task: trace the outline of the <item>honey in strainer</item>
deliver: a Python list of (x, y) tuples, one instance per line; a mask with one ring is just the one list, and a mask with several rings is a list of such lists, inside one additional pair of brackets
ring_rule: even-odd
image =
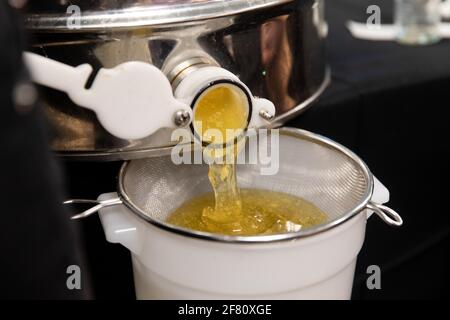
[[(311, 203), (293, 195), (274, 191), (255, 189), (239, 189), (237, 184), (235, 163), (237, 151), (243, 146), (244, 139), (236, 135), (230, 137), (227, 133), (227, 129), (240, 130), (245, 130), (249, 111), (246, 95), (238, 88), (228, 84), (214, 87), (201, 95), (194, 110), (194, 130), (202, 128), (196, 133), (203, 139), (210, 139), (207, 143), (213, 143), (219, 147), (206, 149), (209, 157), (221, 157), (223, 163), (210, 163), (208, 176), (214, 192), (204, 194), (189, 200), (176, 209), (168, 218), (169, 223), (192, 230), (236, 236), (265, 235), (293, 232), (325, 222), (328, 216)], [(219, 145), (232, 141), (236, 144), (230, 148), (224, 148)], [(215, 136), (206, 133), (211, 129), (215, 129), (219, 133)], [(226, 157), (228, 152), (233, 152), (232, 157)]]

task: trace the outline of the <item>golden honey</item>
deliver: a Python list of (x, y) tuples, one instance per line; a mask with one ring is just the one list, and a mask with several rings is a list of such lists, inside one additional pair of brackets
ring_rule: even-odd
[[(213, 148), (206, 147), (204, 151), (210, 157), (220, 161), (210, 164), (208, 176), (214, 192), (203, 194), (184, 203), (169, 216), (168, 222), (175, 225), (189, 229), (219, 234), (240, 236), (265, 235), (293, 232), (322, 223), (327, 220), (327, 215), (311, 203), (293, 195), (274, 191), (255, 189), (239, 189), (237, 184), (235, 159), (238, 152), (244, 144), (245, 139), (237, 139), (239, 136), (226, 137), (227, 129), (246, 129), (248, 113), (248, 107), (245, 94), (230, 85), (211, 89), (200, 97), (195, 110), (194, 119), (202, 131), (198, 132), (203, 139), (211, 139), (207, 142), (220, 145)], [(216, 129), (219, 134), (212, 138), (206, 132), (211, 129)], [(227, 148), (219, 144), (231, 142), (235, 144)]]
[(241, 133), (247, 127), (249, 109), (247, 97), (242, 90), (231, 84), (222, 84), (213, 87), (205, 91), (200, 97), (194, 108), (194, 124), (195, 130), (201, 137), (203, 142), (221, 144), (236, 138), (236, 136), (233, 132)]
[(326, 214), (312, 204), (298, 197), (284, 193), (266, 190), (254, 189), (240, 189), (240, 209), (236, 210), (232, 205), (224, 211), (215, 211), (215, 200), (214, 193), (207, 193), (194, 198), (186, 202), (172, 213), (168, 220), (169, 223), (189, 229), (219, 234), (240, 236), (265, 235), (294, 232), (325, 222), (327, 218)]

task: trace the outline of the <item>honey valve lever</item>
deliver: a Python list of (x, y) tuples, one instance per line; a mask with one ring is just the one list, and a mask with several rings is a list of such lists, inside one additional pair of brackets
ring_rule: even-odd
[(192, 118), (192, 110), (188, 105), (178, 100), (174, 97), (170, 83), (164, 74), (157, 68), (149, 63), (134, 61), (121, 64), (111, 69), (102, 68), (98, 72), (91, 87), (87, 89), (86, 84), (93, 70), (92, 66), (88, 64), (83, 64), (77, 67), (73, 67), (37, 54), (25, 52), (24, 59), (30, 71), (32, 80), (36, 83), (50, 88), (65, 92), (73, 102), (80, 106), (94, 111), (103, 127), (111, 134), (122, 139), (140, 139), (148, 136), (163, 127), (172, 128), (188, 126)]

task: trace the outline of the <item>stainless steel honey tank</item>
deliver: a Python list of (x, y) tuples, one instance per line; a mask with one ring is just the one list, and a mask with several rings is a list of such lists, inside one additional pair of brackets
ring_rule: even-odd
[[(308, 107), (319, 96), (329, 81), (324, 54), (324, 41), (328, 30), (323, 15), (323, 0), (258, 0), (252, 1), (238, 0), (218, 1), (212, 0), (102, 1), (98, 0), (86, 1), (77, 0), (71, 1), (47, 0), (43, 1), (29, 1), (26, 18), (26, 26), (33, 34), (33, 44), (31, 50), (44, 56), (75, 66), (89, 62), (97, 71), (101, 68), (111, 68), (128, 61), (142, 61), (150, 63), (161, 69), (175, 86), (185, 70), (201, 65), (216, 65), (233, 72), (247, 85), (253, 94), (270, 100), (276, 105), (276, 116), (271, 125), (278, 126)], [(53, 149), (64, 156), (102, 160), (131, 159), (166, 154), (174, 143), (170, 141), (171, 129), (161, 129), (154, 134), (143, 139), (131, 140), (118, 139), (107, 132), (99, 123), (93, 112), (75, 105), (65, 94), (48, 88), (41, 88), (44, 107), (51, 126), (51, 144)]]

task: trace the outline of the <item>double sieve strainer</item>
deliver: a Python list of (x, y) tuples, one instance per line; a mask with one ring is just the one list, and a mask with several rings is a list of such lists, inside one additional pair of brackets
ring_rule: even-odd
[[(290, 233), (259, 236), (228, 236), (184, 229), (165, 222), (169, 215), (184, 202), (200, 194), (212, 191), (207, 174), (208, 164), (175, 164), (170, 155), (129, 161), (122, 166), (119, 176), (118, 191), (118, 198), (104, 201), (71, 199), (65, 203), (95, 203), (95, 206), (74, 217), (74, 219), (86, 217), (105, 207), (122, 204), (143, 219), (152, 224), (171, 232), (204, 239), (231, 242), (263, 242), (285, 240), (309, 236), (328, 230), (347, 221), (356, 215), (369, 210), (375, 212), (387, 225), (398, 226), (402, 225), (402, 219), (395, 211), (383, 205), (371, 201), (374, 184), (374, 178), (364, 162), (351, 151), (329, 139), (300, 129), (283, 128), (279, 130), (279, 142), (276, 150), (269, 144), (265, 146), (269, 155), (278, 152), (277, 170), (272, 174), (261, 175), (261, 168), (268, 165), (260, 162), (249, 164), (237, 164), (237, 178), (239, 187), (277, 191), (286, 193), (300, 197), (314, 204), (328, 215), (327, 221), (322, 224)], [(245, 151), (247, 155), (261, 151), (254, 148), (264, 148), (264, 146), (247, 144)]]

